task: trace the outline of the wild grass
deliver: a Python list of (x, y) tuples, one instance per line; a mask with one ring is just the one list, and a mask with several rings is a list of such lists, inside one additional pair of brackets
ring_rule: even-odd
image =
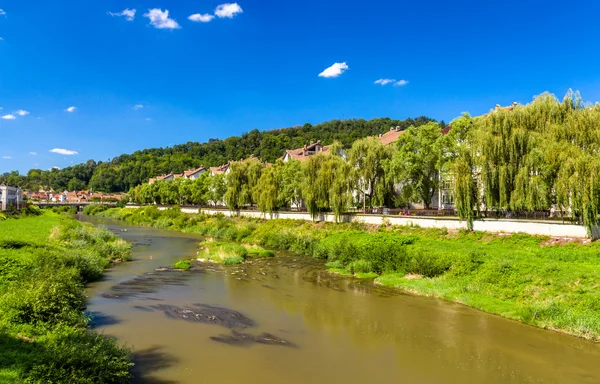
[(265, 220), (182, 214), (176, 208), (161, 212), (152, 206), (141, 209), (109, 209), (100, 215), (128, 221), (135, 224), (157, 226), (277, 249), (289, 250), (296, 253), (326, 259), (328, 268), (339, 273), (353, 274), (358, 277), (376, 277), (376, 283), (400, 288), (417, 294), (437, 297), (465, 304), (489, 312), (545, 328), (555, 329), (592, 340), (600, 340), (600, 243), (544, 246), (546, 238), (521, 234), (502, 236), (479, 232), (452, 232), (442, 229), (430, 229), (414, 227), (376, 227), (355, 223), (347, 224), (317, 223), (287, 220)]
[(111, 261), (129, 258), (129, 246), (107, 230), (79, 223), (72, 219), (47, 211), (40, 215), (0, 221), (0, 382), (61, 383), (124, 383), (130, 380), (130, 351), (117, 345), (115, 340), (96, 334), (88, 329), (88, 319), (83, 313), (85, 306), (84, 283), (101, 278), (105, 265)]
[(191, 264), (190, 260), (183, 260), (175, 263), (174, 266), (175, 269), (185, 270), (189, 270), (191, 268)]
[(236, 243), (208, 240), (199, 244), (200, 246), (200, 251), (198, 252), (199, 258), (206, 259), (228, 265), (235, 264), (239, 264), (243, 262), (248, 254), (247, 248), (242, 245)]

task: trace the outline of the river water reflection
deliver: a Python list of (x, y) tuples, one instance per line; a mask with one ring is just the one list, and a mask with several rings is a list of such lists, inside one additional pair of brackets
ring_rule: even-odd
[[(538, 329), (447, 302), (404, 294), (395, 290), (374, 286), (371, 282), (331, 276), (325, 273), (319, 260), (282, 253), (276, 257), (240, 266), (206, 266), (195, 272), (154, 271), (155, 269), (195, 255), (198, 238), (171, 232), (128, 226), (107, 221), (109, 228), (134, 244), (134, 261), (108, 270), (104, 280), (89, 286), (89, 310), (96, 315), (97, 327), (103, 333), (118, 337), (121, 342), (135, 346), (137, 382), (160, 383), (367, 383), (600, 383), (600, 346), (573, 337)], [(227, 308), (241, 313), (256, 325), (237, 330), (253, 337), (266, 333), (297, 346), (250, 343), (239, 346), (212, 340), (222, 335), (232, 335), (231, 330), (222, 325), (188, 321), (155, 309), (170, 305), (179, 308), (201, 308), (197, 304)], [(141, 277), (145, 285), (131, 294), (125, 294), (132, 280)]]

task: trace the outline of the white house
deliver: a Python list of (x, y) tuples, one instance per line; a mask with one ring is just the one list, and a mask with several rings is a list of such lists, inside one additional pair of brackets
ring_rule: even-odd
[(321, 145), (320, 141), (306, 145), (302, 148), (290, 150), (286, 150), (286, 151), (282, 158), (283, 162), (287, 162), (291, 160), (306, 161), (309, 157), (319, 153), (329, 153), (329, 146), (325, 146)]
[(54, 193), (53, 195), (52, 193), (51, 201), (57, 203), (61, 203), (66, 202), (67, 198), (66, 194), (62, 193)]
[(21, 207), (23, 203), (23, 194), (21, 188), (13, 186), (8, 186), (4, 184), (0, 184), (0, 210), (5, 210), (12, 206), (17, 209)]
[(230, 162), (227, 163), (218, 167), (210, 167), (210, 171), (212, 176), (219, 174), (229, 174)]
[(184, 171), (184, 177), (185, 179), (194, 180), (199, 178), (200, 176), (201, 175), (206, 172), (206, 170), (203, 166), (200, 167), (193, 170)]

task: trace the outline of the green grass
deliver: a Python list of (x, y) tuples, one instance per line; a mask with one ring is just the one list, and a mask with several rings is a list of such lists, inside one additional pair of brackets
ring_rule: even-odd
[(210, 240), (207, 240), (199, 244), (201, 250), (198, 252), (199, 258), (209, 259), (214, 262), (222, 263), (227, 265), (243, 263), (248, 254), (248, 249), (242, 245), (235, 243)]
[(118, 345), (115, 340), (98, 335), (88, 329), (88, 320), (83, 311), (85, 307), (84, 283), (100, 279), (104, 269), (111, 261), (129, 259), (131, 247), (106, 229), (98, 229), (52, 212), (48, 211), (36, 216), (14, 218), (0, 221), (0, 382), (63, 383), (125, 383), (130, 381), (130, 351)]
[(191, 264), (190, 260), (183, 260), (175, 263), (174, 266), (175, 269), (188, 270), (191, 268)]
[(276, 249), (282, 249), (327, 260), (327, 267), (334, 272), (375, 279), (376, 283), (395, 287), (421, 295), (437, 297), (465, 304), (492, 313), (541, 327), (554, 329), (600, 342), (600, 243), (544, 246), (545, 237), (520, 234), (498, 236), (486, 233), (412, 227), (377, 227), (356, 223), (317, 223), (288, 220), (266, 220), (182, 214), (175, 208), (161, 212), (152, 206), (141, 209), (109, 209), (99, 215), (125, 220), (131, 223), (177, 230)]

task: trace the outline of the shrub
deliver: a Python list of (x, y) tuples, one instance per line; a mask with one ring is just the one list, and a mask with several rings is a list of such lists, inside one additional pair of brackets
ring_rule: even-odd
[(244, 260), (244, 258), (243, 257), (235, 256), (228, 256), (223, 259), (223, 264), (228, 265), (239, 264), (243, 262)]
[(348, 269), (352, 274), (357, 273), (368, 273), (373, 271), (373, 266), (371, 262), (367, 260), (357, 260), (355, 261), (354, 261), (348, 265)]
[(263, 250), (259, 252), (258, 256), (261, 257), (274, 257), (275, 255), (275, 253), (273, 251), (269, 250)]
[(174, 266), (175, 269), (188, 270), (191, 268), (191, 264), (190, 260), (183, 260), (175, 263)]
[(88, 205), (84, 207), (83, 212), (84, 214), (89, 215), (95, 215), (99, 213), (107, 210), (109, 208), (105, 205), (97, 204), (91, 204), (93, 205)]
[(0, 297), (0, 315), (6, 321), (13, 324), (48, 324), (52, 325), (65, 324), (76, 326), (81, 326), (86, 323), (82, 312), (85, 308), (85, 296), (83, 292), (83, 287), (80, 281), (79, 273), (76, 269), (64, 267), (60, 269), (47, 267), (45, 270), (35, 271), (25, 280), (16, 282), (11, 285), (7, 293)]
[(108, 383), (123, 384), (131, 382), (131, 353), (129, 349), (118, 346), (115, 339), (106, 337), (90, 331), (76, 329), (65, 326), (61, 326), (52, 332), (38, 340), (35, 355), (23, 363), (24, 369), (25, 382), (38, 383), (62, 383), (85, 384)]

